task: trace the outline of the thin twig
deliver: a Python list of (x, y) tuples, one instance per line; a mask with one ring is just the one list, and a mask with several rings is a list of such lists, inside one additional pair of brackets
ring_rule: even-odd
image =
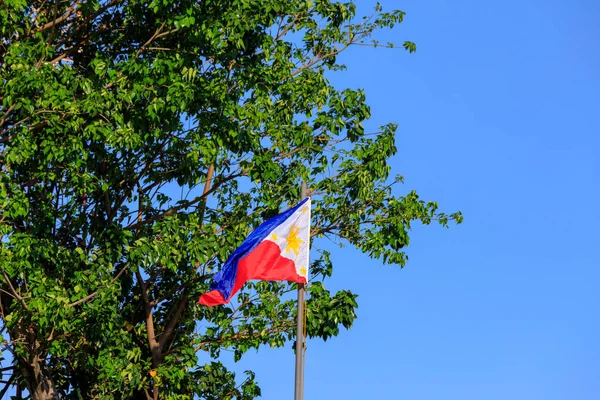
[(5, 280), (9, 286), (12, 293), (13, 297), (17, 299), (26, 310), (29, 311), (27, 306), (22, 296), (18, 294), (13, 285), (10, 279), (4, 270), (3, 268), (2, 271), (3, 275), (5, 279)]
[(97, 295), (100, 291), (101, 290), (105, 289), (115, 283), (125, 271), (128, 267), (130, 265), (126, 264), (124, 266), (118, 273), (108, 284), (104, 286), (100, 289), (92, 293), (87, 296), (68, 305), (67, 307), (74, 307), (91, 299)]

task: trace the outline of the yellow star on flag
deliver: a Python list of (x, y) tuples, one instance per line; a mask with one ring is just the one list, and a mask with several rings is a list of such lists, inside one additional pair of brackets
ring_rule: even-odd
[(285, 251), (288, 252), (293, 251), (296, 256), (299, 254), (300, 246), (304, 241), (298, 237), (299, 229), (296, 225), (291, 227), (290, 232), (286, 239), (286, 247)]

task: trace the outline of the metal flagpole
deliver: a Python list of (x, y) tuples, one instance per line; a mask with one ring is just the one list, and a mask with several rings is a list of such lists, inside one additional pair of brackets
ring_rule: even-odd
[[(295, 377), (295, 400), (304, 400), (304, 343), (305, 345), (304, 328), (305, 288), (303, 283), (299, 283), (298, 286), (297, 329), (296, 342), (296, 354)], [(301, 192), (301, 200), (307, 197), (307, 186), (305, 181), (302, 181)]]

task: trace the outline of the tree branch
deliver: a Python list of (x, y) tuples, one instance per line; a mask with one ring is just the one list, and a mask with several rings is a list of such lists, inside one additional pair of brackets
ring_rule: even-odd
[(17, 299), (25, 309), (25, 310), (29, 311), (29, 310), (22, 296), (18, 294), (13, 285), (10, 279), (4, 270), (3, 268), (2, 271), (5, 280), (7, 284), (8, 284), (13, 297)]
[(42, 32), (62, 23), (63, 22), (76, 13), (76, 9), (77, 10), (75, 6), (71, 7), (69, 7), (66, 11), (61, 17), (57, 18), (54, 20), (43, 25), (32, 33), (35, 33), (33, 34)]
[[(43, 32), (53, 27), (61, 24), (67, 20), (68, 18), (77, 13), (78, 9), (74, 6), (68, 8), (64, 14), (60, 17), (54, 20), (43, 25), (39, 28), (31, 33), (35, 34), (38, 33)], [(101, 7), (95, 12), (91, 14), (87, 17), (85, 22), (89, 22), (112, 7), (124, 1), (125, 0), (113, 0), (106, 4), (105, 6)]]
[(136, 277), (141, 289), (146, 321), (148, 342), (151, 351), (152, 357), (153, 367), (157, 367), (160, 362), (160, 348), (159, 344), (156, 340), (156, 336), (154, 326), (152, 310), (148, 296), (147, 289), (141, 274), (139, 267), (136, 272)]
[(96, 296), (100, 291), (101, 290), (105, 289), (115, 283), (126, 270), (127, 269), (129, 265), (125, 264), (124, 266), (112, 280), (106, 285), (94, 292), (85, 297), (70, 304), (66, 306), (69, 307), (74, 307), (82, 303), (86, 302)]
[[(201, 350), (203, 346), (212, 343), (221, 343), (231, 341), (238, 341), (245, 340), (249, 339), (253, 337), (253, 331), (246, 330), (242, 332), (238, 332), (233, 335), (229, 337), (213, 338), (200, 342), (194, 349), (195, 352)], [(265, 334), (280, 333), (285, 332), (289, 329), (295, 327), (295, 323), (289, 322), (291, 321), (287, 321), (283, 324), (278, 326), (273, 326), (265, 330)]]
[(136, 58), (143, 52), (145, 48), (151, 44), (158, 36), (162, 31), (166, 23), (166, 21), (161, 24), (161, 25), (149, 39), (138, 49), (134, 57), (135, 58)]
[[(168, 325), (163, 331), (159, 340), (159, 343), (161, 350), (165, 344), (172, 336), (176, 326), (179, 322), (180, 317), (188, 303), (189, 297), (189, 288), (186, 286), (182, 297)], [(205, 183), (203, 191), (203, 199), (206, 200), (206, 198), (211, 192), (211, 187), (215, 168), (214, 164), (211, 164), (208, 169)], [(206, 205), (206, 201), (204, 201), (201, 212), (203, 215)], [(201, 217), (200, 221), (202, 221)]]
[(3, 126), (6, 120), (13, 110), (14, 110), (15, 106), (14, 104), (9, 107), (0, 121), (0, 128)]
[[(0, 398), (6, 398), (4, 397), (10, 387), (16, 376), (16, 373), (13, 373), (9, 380), (6, 383), (4, 387), (0, 393)], [(13, 368), (12, 366), (11, 368)]]
[[(169, 140), (167, 138), (159, 148), (154, 157), (149, 160), (130, 186), (130, 187), (126, 194), (120, 199), (112, 210), (108, 218), (109, 224), (114, 218), (118, 210), (129, 196), (131, 195), (136, 184), (138, 184), (148, 171), (154, 162), (160, 155)], [(141, 193), (139, 193), (140, 197), (141, 200)]]
[(180, 317), (188, 303), (189, 299), (189, 292), (187, 288), (184, 291), (182, 299), (180, 300), (174, 313), (169, 322), (169, 325), (165, 328), (161, 334), (158, 342), (161, 349), (161, 351), (166, 343), (171, 337), (176, 327), (179, 322)]
[(153, 217), (147, 219), (143, 221), (139, 221), (126, 227), (125, 230), (131, 230), (136, 229), (143, 225), (154, 222), (164, 217), (172, 214), (176, 212), (194, 205), (201, 201), (205, 198), (210, 194), (216, 191), (219, 187), (225, 183), (234, 179), (245, 175), (244, 171), (239, 173), (234, 174), (226, 178), (224, 178), (217, 183), (207, 192), (189, 201), (174, 207), (163, 212)]

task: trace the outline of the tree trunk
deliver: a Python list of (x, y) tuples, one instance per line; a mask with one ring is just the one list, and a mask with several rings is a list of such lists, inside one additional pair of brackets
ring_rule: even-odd
[(46, 369), (44, 357), (45, 351), (36, 334), (35, 327), (31, 326), (25, 328), (20, 325), (11, 337), (15, 337), (27, 343), (27, 356), (22, 356), (17, 358), (19, 366), (22, 372), (26, 387), (30, 394), (32, 400), (54, 400), (60, 398), (56, 390), (54, 382), (52, 378)]
[(54, 400), (59, 399), (58, 393), (57, 393), (52, 379), (44, 370), (40, 359), (38, 355), (33, 355), (31, 361), (26, 360), (22, 360), (22, 369), (28, 391), (30, 392), (32, 400)]

